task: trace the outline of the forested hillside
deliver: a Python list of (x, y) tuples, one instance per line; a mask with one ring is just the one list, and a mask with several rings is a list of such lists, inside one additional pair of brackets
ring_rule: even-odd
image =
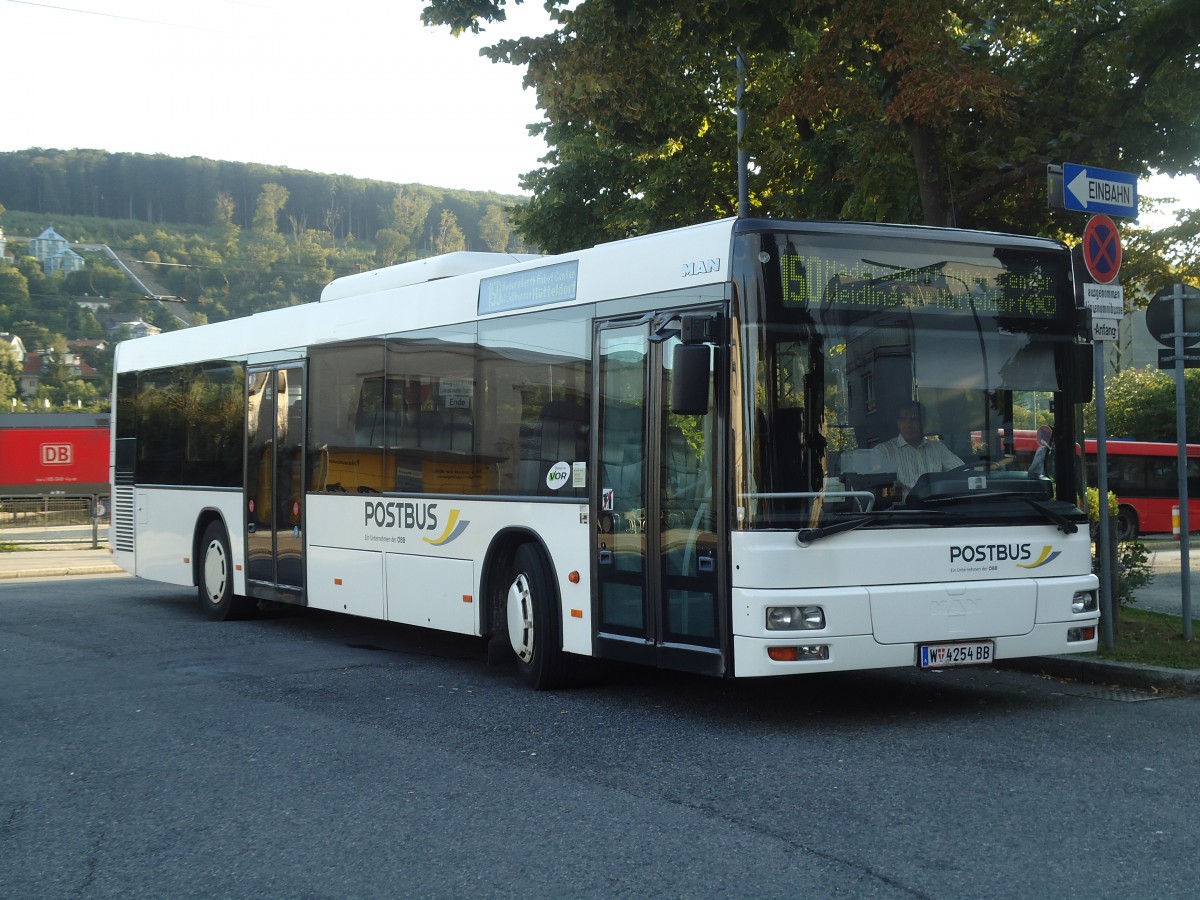
[[(18, 335), (27, 349), (63, 359), (72, 340), (121, 337), (119, 321), (139, 318), (165, 330), (314, 301), (326, 283), (341, 275), (456, 250), (526, 251), (508, 218), (519, 197), (379, 182), (258, 165), (85, 150), (30, 150), (0, 154), (0, 226), (8, 240), (9, 263), (0, 259), (0, 331)], [(48, 274), (30, 254), (27, 241), (50, 227), (69, 241), (86, 263), (81, 271)], [(155, 285), (150, 291), (183, 301), (165, 303), (148, 298), (97, 245), (105, 245)], [(54, 375), (39, 381), (35, 400), (55, 405), (82, 394)], [(19, 366), (0, 353), (0, 403), (16, 401)], [(103, 383), (112, 349), (90, 360)], [(96, 298), (104, 298), (103, 313), (94, 310)]]
[(276, 185), (287, 193), (274, 211), (281, 230), (314, 229), (341, 241), (355, 238), (373, 241), (380, 229), (393, 229), (409, 241), (407, 250), (418, 257), (431, 253), (445, 211), (453, 215), (467, 249), (504, 249), (516, 236), (500, 226), (503, 211), (522, 199), (514, 196), (391, 183), (254, 164), (81, 149), (53, 150), (31, 149), (0, 154), (0, 203), (9, 208), (52, 216), (75, 215), (199, 226), (235, 225), (243, 229), (253, 228), (259, 200), (266, 184)]

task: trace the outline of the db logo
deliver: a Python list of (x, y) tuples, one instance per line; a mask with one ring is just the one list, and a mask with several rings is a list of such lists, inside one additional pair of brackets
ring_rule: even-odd
[(41, 444), (41, 461), (43, 465), (70, 465), (73, 461), (73, 444)]

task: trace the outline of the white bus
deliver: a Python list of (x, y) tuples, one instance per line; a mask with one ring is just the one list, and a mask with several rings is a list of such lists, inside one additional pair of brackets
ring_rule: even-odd
[[(610, 658), (721, 676), (763, 676), (889, 667), (938, 667), (1095, 649), (1099, 615), (1076, 454), (1078, 406), (1090, 392), (1091, 346), (1082, 337), (1068, 249), (1051, 240), (924, 227), (729, 219), (551, 257), (458, 253), (334, 280), (318, 302), (120, 344), (116, 360), (113, 435), (113, 557), (138, 577), (198, 587), (200, 605), (217, 620), (247, 615), (263, 600), (487, 637), (535, 689), (561, 684), (573, 656)], [(910, 447), (944, 462), (924, 475), (898, 462), (897, 413), (919, 400), (923, 420)], [(1045, 446), (1034, 461), (1014, 454), (1014, 431), (1039, 426)]]

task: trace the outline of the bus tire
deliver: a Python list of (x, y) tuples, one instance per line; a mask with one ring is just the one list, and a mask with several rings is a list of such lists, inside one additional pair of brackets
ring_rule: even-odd
[(532, 543), (524, 543), (515, 552), (505, 606), (509, 641), (516, 656), (519, 677), (534, 690), (545, 690), (557, 687), (564, 681), (567, 667), (561, 645), (558, 604), (551, 573), (540, 550)]
[(237, 596), (233, 590), (233, 568), (229, 540), (225, 529), (220, 521), (212, 521), (206, 527), (201, 540), (197, 576), (198, 600), (206, 615), (215, 620), (222, 621), (247, 617), (253, 610), (248, 598)]
[(1139, 523), (1136, 511), (1129, 506), (1120, 506), (1116, 521), (1117, 540), (1122, 542), (1135, 540), (1138, 536), (1139, 530)]

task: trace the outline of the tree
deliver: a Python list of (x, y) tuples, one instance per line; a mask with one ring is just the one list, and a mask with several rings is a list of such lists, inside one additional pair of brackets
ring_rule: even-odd
[(403, 187), (393, 198), (390, 211), (391, 229), (399, 236), (400, 242), (396, 249), (396, 261), (415, 258), (414, 248), (418, 245), (424, 232), (426, 222), (434, 201), (433, 195), (426, 189), (410, 187)]
[[(487, 51), (494, 60), (523, 66), (548, 120), (540, 128), (551, 148), (541, 167), (522, 180), (534, 197), (517, 219), (525, 234), (553, 250), (732, 212), (736, 170), (734, 158), (735, 53), (740, 46), (749, 64), (747, 148), (754, 159), (750, 202), (756, 213), (778, 216), (878, 219), (1041, 233), (1078, 229), (1076, 215), (1046, 209), (1045, 165), (1071, 159), (1141, 173), (1200, 171), (1200, 135), (1194, 125), (1200, 102), (1200, 8), (1191, 0), (915, 0), (903, 4), (888, 0), (647, 0), (583, 0), (573, 6), (551, 0), (556, 32), (498, 43)], [(422, 18), (460, 32), (503, 17), (505, 0), (429, 0)]]
[(465, 237), (458, 223), (457, 216), (451, 211), (445, 208), (441, 214), (438, 229), (434, 234), (432, 243), (435, 254), (442, 254), (465, 249)]
[(0, 263), (0, 305), (11, 307), (16, 306), (24, 306), (29, 303), (30, 295), (28, 281), (21, 271), (15, 267)]
[(7, 342), (0, 342), (0, 411), (7, 411), (13, 398), (17, 397), (18, 381), (20, 370), (20, 365), (12, 348)]
[[(1105, 404), (1106, 430), (1109, 437), (1140, 440), (1173, 442), (1177, 440), (1175, 386), (1173, 374), (1145, 367), (1145, 369), (1127, 369), (1105, 379)], [(1190, 442), (1200, 441), (1200, 370), (1187, 370), (1185, 377), (1186, 415)], [(1085, 432), (1090, 435), (1096, 435), (1096, 412), (1094, 401), (1085, 407)]]
[(376, 248), (375, 259), (376, 265), (380, 267), (393, 265), (402, 260), (404, 250), (408, 245), (407, 238), (394, 229), (386, 228), (377, 230), (375, 237)]
[(241, 229), (235, 222), (236, 210), (236, 203), (231, 195), (225, 191), (221, 191), (216, 197), (214, 203), (214, 215), (221, 234), (221, 249), (226, 257), (237, 256), (239, 238)]
[(513, 227), (505, 211), (501, 206), (494, 204), (489, 204), (479, 222), (479, 236), (488, 249), (494, 252), (502, 252), (508, 249), (512, 235)]
[(278, 229), (278, 217), (286, 204), (289, 196), (288, 190), (280, 185), (272, 183), (262, 184), (262, 190), (257, 201), (252, 226), (252, 230), (261, 235), (272, 236), (276, 234)]

